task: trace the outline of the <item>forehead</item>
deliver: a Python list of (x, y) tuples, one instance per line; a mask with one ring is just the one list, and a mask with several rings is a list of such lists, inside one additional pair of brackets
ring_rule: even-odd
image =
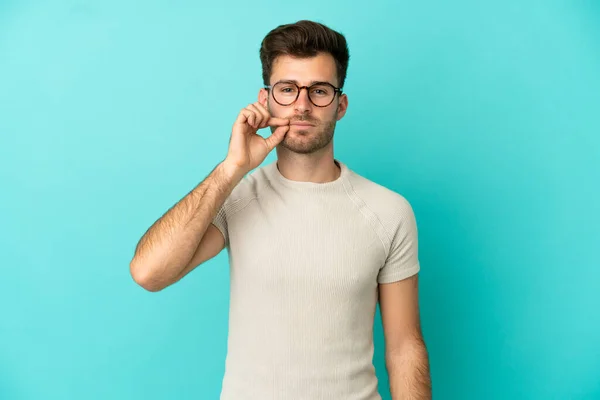
[(334, 58), (329, 53), (321, 53), (316, 56), (308, 58), (298, 58), (287, 55), (278, 56), (273, 64), (271, 78), (271, 84), (281, 80), (294, 80), (303, 85), (308, 85), (312, 82), (317, 81), (329, 82), (337, 86), (337, 72)]

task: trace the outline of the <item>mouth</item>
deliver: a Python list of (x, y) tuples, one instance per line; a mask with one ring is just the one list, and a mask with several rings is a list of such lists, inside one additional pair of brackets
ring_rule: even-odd
[(300, 122), (294, 122), (289, 125), (300, 127), (313, 127), (314, 125), (308, 123)]

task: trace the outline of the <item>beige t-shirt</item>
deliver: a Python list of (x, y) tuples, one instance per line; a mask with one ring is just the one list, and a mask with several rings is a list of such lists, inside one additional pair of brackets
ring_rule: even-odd
[(355, 173), (337, 159), (341, 171), (340, 178), (328, 183), (297, 182), (287, 179), (279, 172), (276, 161), (255, 170), (240, 181), (214, 219), (214, 223), (224, 235), (230, 264), (230, 311), (226, 369), (222, 384), (221, 400), (380, 400), (373, 361), (373, 327), (378, 297), (378, 283), (388, 283), (404, 279), (419, 272), (417, 225), (412, 208), (404, 197)]

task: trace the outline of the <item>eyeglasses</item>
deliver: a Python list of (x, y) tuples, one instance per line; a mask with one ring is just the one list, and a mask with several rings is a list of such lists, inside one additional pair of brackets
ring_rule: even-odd
[(282, 81), (272, 85), (265, 86), (265, 89), (269, 90), (272, 92), (274, 100), (279, 104), (283, 106), (288, 106), (294, 103), (298, 98), (301, 90), (305, 88), (307, 89), (309, 99), (314, 106), (321, 107), (327, 107), (332, 103), (335, 97), (336, 93), (342, 94), (342, 88), (337, 88), (327, 82), (316, 82), (309, 86), (299, 86), (293, 82), (289, 81)]

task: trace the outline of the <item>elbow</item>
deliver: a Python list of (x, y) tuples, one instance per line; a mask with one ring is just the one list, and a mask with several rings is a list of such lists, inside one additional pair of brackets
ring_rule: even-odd
[(142, 263), (134, 258), (129, 264), (130, 274), (134, 282), (146, 290), (150, 292), (158, 292), (165, 288), (166, 286), (160, 283), (156, 278), (152, 272), (152, 268), (148, 265)]
[(386, 350), (385, 354), (386, 362), (392, 364), (404, 363), (408, 360), (413, 361), (428, 361), (428, 353), (426, 345), (422, 337), (404, 340), (399, 346)]

